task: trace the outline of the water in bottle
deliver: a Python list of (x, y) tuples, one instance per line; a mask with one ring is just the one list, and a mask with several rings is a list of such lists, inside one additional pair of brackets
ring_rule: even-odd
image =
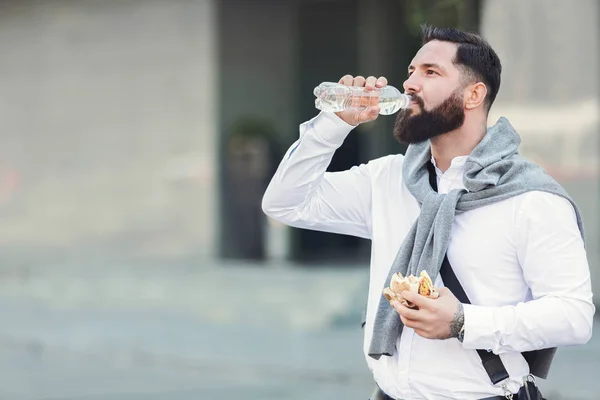
[(323, 82), (314, 89), (315, 103), (316, 108), (323, 111), (332, 112), (338, 112), (351, 109), (367, 107), (372, 101), (372, 97), (377, 97), (381, 115), (390, 115), (402, 108), (410, 108), (411, 100), (410, 96), (402, 93), (397, 88), (388, 85), (382, 88), (376, 88), (369, 92), (365, 92), (364, 87), (348, 86), (337, 83), (327, 82)]

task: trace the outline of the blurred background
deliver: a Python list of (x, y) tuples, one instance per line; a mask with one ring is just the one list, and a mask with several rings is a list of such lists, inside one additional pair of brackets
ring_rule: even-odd
[[(420, 46), (419, 24), (454, 26), (482, 33), (497, 51), (504, 66), (502, 87), (490, 116), (490, 124), (504, 114), (523, 136), (522, 154), (540, 163), (572, 193), (585, 218), (588, 254), (595, 292), (600, 292), (599, 239), (599, 7), (598, 0), (116, 0), (2, 0), (0, 8), (0, 399), (89, 399), (102, 400), (243, 398), (248, 399), (328, 399), (367, 400), (373, 385), (361, 351), (361, 318), (367, 295), (369, 242), (360, 239), (288, 228), (267, 219), (260, 210), (261, 196), (281, 156), (298, 135), (298, 124), (316, 115), (312, 89), (322, 81), (337, 81), (343, 74), (387, 76), (392, 86), (401, 87), (409, 61)], [(589, 345), (560, 349), (548, 380), (540, 383), (549, 399), (597, 399), (600, 391), (600, 325)], [(394, 117), (383, 117), (350, 135), (329, 168), (338, 171), (383, 155), (405, 151), (391, 136)]]

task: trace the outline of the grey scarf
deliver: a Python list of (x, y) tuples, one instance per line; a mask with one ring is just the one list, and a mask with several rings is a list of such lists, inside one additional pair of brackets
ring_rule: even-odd
[[(531, 191), (540, 191), (552, 193), (568, 199), (574, 207), (580, 232), (584, 236), (582, 219), (576, 206), (563, 188), (537, 165), (524, 159), (518, 155), (519, 135), (505, 118), (500, 118), (496, 124), (488, 130), (485, 136), (468, 157), (465, 164), (464, 185), (467, 190), (453, 190), (446, 194), (440, 194), (433, 190), (430, 184), (427, 165), (431, 158), (430, 141), (410, 145), (406, 153), (403, 166), (403, 178), (408, 189), (421, 206), (419, 217), (410, 230), (400, 248), (390, 270), (384, 287), (389, 286), (391, 276), (398, 271), (405, 276), (411, 274), (418, 276), (421, 270), (426, 270), (434, 282), (437, 277), (447, 249), (451, 227), (456, 213), (461, 213)], [(376, 316), (368, 355), (377, 360), (383, 355), (391, 356), (394, 352), (396, 340), (402, 330), (403, 325), (397, 313), (382, 295)]]

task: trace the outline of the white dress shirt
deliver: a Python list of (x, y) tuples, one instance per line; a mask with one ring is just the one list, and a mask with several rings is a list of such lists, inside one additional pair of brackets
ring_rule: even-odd
[[(300, 126), (300, 137), (286, 153), (263, 198), (263, 210), (267, 215), (290, 226), (356, 236), (372, 240), (370, 279), (363, 348), (368, 366), (376, 382), (388, 395), (397, 399), (474, 399), (503, 394), (500, 384), (493, 386), (475, 349), (487, 349), (499, 354), (510, 376), (506, 383), (512, 392), (517, 392), (529, 370), (520, 352), (559, 346), (583, 344), (590, 340), (594, 310), (588, 262), (572, 206), (568, 201), (558, 196), (542, 192), (530, 192), (457, 215), (453, 223), (447, 255), (454, 271), (473, 305), (465, 305), (465, 334), (463, 344), (456, 339), (438, 340), (424, 339), (405, 326), (397, 342), (395, 355), (375, 360), (368, 356), (374, 320), (388, 273), (399, 247), (419, 213), (418, 203), (405, 186), (402, 174), (403, 155), (390, 155), (342, 172), (325, 172), (333, 156), (353, 127), (331, 113), (322, 113)], [(456, 157), (444, 174), (436, 167), (440, 194), (462, 187), (465, 157)], [(434, 285), (444, 286), (439, 277)]]

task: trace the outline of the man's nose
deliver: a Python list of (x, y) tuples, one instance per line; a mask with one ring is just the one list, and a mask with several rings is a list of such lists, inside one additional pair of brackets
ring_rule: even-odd
[(419, 84), (416, 81), (413, 74), (404, 81), (403, 86), (405, 93), (409, 94), (410, 93), (417, 93), (419, 92), (421, 88)]

